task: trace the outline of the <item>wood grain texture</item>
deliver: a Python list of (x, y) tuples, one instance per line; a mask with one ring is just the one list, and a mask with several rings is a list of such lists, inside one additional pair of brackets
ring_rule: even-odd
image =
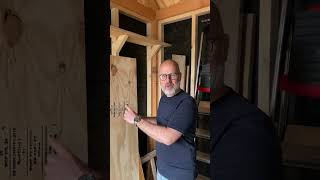
[[(9, 141), (9, 143), (0, 145), (0, 152), (5, 146), (10, 149), (9, 155), (12, 159), (7, 167), (0, 164), (0, 179), (29, 180), (42, 180), (44, 175), (43, 168), (47, 153), (51, 153), (46, 140), (48, 136), (57, 136), (77, 156), (87, 162), (87, 131), (85, 58), (83, 16), (83, 4), (73, 0), (59, 1), (40, 0), (20, 1), (3, 0), (0, 4), (0, 17), (9, 12), (23, 22), (21, 30), (15, 21), (11, 27), (11, 31), (22, 31), (21, 37), (16, 38), (17, 33), (11, 34), (14, 40), (8, 43), (6, 33), (0, 30), (0, 44), (1, 48), (0, 57), (0, 112), (1, 116), (0, 123), (0, 142)], [(12, 23), (1, 20), (0, 27), (7, 23)]]
[(172, 59), (178, 63), (181, 74), (181, 78), (180, 87), (181, 89), (186, 90), (186, 82), (185, 84), (186, 80), (186, 56), (182, 55), (177, 55), (173, 54), (172, 57)]
[(247, 22), (246, 33), (245, 50), (243, 79), (243, 96), (249, 100), (253, 99), (252, 98), (251, 96), (252, 90), (252, 80), (253, 68), (254, 56), (255, 28), (255, 14), (248, 14), (246, 18)]
[(136, 61), (134, 58), (130, 58), (117, 56), (110, 56), (110, 179), (123, 180), (130, 179), (135, 180), (139, 180), (139, 162), (140, 160), (138, 148), (138, 129), (133, 125), (128, 124), (123, 120), (124, 106), (126, 103), (136, 111), (137, 111), (137, 91), (136, 68)]
[(228, 55), (227, 60), (225, 64), (225, 84), (229, 86), (238, 92), (239, 88), (240, 66), (240, 55), (239, 51), (240, 43), (239, 43), (241, 38), (240, 34), (240, 22), (241, 20), (240, 15), (241, 1), (225, 0), (221, 1), (218, 1), (218, 6), (222, 20), (223, 25), (225, 33), (229, 36), (229, 44)]

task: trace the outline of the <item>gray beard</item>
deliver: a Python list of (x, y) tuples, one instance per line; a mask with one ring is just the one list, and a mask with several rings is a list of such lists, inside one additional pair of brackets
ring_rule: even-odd
[(165, 91), (165, 88), (161, 86), (162, 92), (168, 97), (173, 97), (174, 96), (181, 91), (180, 86), (180, 82), (177, 82), (176, 86), (173, 87), (173, 92), (169, 92)]

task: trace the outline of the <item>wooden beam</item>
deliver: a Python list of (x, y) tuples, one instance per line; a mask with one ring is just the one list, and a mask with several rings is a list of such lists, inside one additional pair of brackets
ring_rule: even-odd
[(155, 159), (153, 157), (150, 161), (151, 167), (153, 178), (154, 180), (158, 179), (155, 177), (157, 177), (156, 172), (157, 172), (155, 163)]
[(260, 13), (259, 17), (260, 17), (259, 23), (260, 21), (259, 30), (259, 51), (258, 74), (258, 107), (267, 114), (269, 114), (270, 89), (270, 60), (271, 34), (271, 14), (272, 2), (269, 0), (260, 0)]
[(128, 35), (121, 35), (113, 42), (112, 43), (112, 55), (117, 56), (118, 56), (123, 46), (127, 40), (128, 39)]
[(110, 26), (110, 35), (112, 38), (116, 38), (120, 36), (121, 35), (128, 35), (128, 37), (127, 41), (132, 43), (144, 46), (147, 46), (160, 45), (164, 47), (169, 47), (170, 45), (170, 44), (159, 41), (145, 36), (134, 33), (129, 31), (112, 26)]
[(160, 9), (167, 7), (166, 6), (163, 1), (164, 0), (155, 0), (158, 5)]
[(180, 14), (176, 16), (170, 17), (165, 19), (159, 20), (159, 24), (165, 25), (168, 24), (176, 22), (181, 21), (192, 18), (193, 15), (200, 16), (205, 14), (209, 14), (210, 12), (210, 7), (207, 7), (193, 11), (182, 14)]
[(194, 11), (200, 9), (210, 7), (210, 0), (190, 0), (188, 1), (184, 1), (171, 6), (166, 8), (161, 9), (157, 11), (156, 12), (156, 19), (159, 20), (160, 20), (183, 14)]
[(191, 74), (190, 78), (191, 78), (190, 84), (191, 86), (190, 91), (190, 95), (193, 97), (195, 97), (196, 73), (197, 61), (196, 63), (197, 48), (197, 44), (198, 26), (198, 19), (196, 15), (192, 15), (192, 27), (191, 50)]
[(246, 32), (245, 49), (244, 62), (243, 81), (243, 90), (242, 92), (243, 96), (249, 100), (251, 100), (252, 84), (253, 61), (254, 59), (254, 51), (255, 45), (254, 47), (255, 37), (255, 24), (256, 26), (255, 19), (255, 14), (248, 14), (246, 17), (246, 25), (247, 23)]
[(189, 89), (190, 77), (190, 65), (187, 66), (186, 75), (186, 92), (189, 93)]
[(218, 7), (223, 24), (223, 28), (225, 32), (229, 37), (229, 46), (227, 58), (225, 64), (224, 83), (228, 86), (232, 88), (237, 92), (239, 92), (239, 87), (240, 79), (239, 81), (240, 73), (240, 53), (241, 31), (242, 33), (241, 26), (241, 1), (227, 0), (219, 0)]
[(149, 161), (153, 158), (156, 157), (156, 150), (154, 150), (148, 153), (142, 157), (141, 156), (141, 160), (142, 164), (143, 164)]
[(117, 8), (112, 8), (111, 11), (111, 25), (116, 26), (114, 27), (119, 27), (119, 9)]
[(156, 15), (155, 11), (151, 8), (146, 7), (134, 0), (110, 0), (110, 6), (113, 8), (117, 8), (122, 12), (125, 14), (137, 19), (141, 20), (144, 22), (150, 22), (154, 20), (156, 16)]
[(151, 58), (154, 57), (155, 54), (158, 53), (159, 49), (160, 51), (161, 45), (153, 45), (151, 48), (151, 53), (150, 54)]

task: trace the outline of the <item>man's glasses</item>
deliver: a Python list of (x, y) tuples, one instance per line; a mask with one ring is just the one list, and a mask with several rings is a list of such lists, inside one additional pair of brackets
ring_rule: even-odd
[(165, 80), (170, 77), (171, 80), (177, 80), (179, 74), (177, 73), (171, 73), (169, 74), (160, 74), (159, 76), (160, 80), (164, 81)]

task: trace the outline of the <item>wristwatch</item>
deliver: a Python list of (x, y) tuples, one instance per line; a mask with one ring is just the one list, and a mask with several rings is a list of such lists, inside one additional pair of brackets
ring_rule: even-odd
[(134, 122), (135, 126), (137, 126), (137, 123), (141, 121), (141, 118), (138, 114), (136, 117), (135, 115)]
[(87, 174), (83, 175), (81, 177), (80, 176), (78, 180), (97, 180), (95, 176), (91, 174)]

